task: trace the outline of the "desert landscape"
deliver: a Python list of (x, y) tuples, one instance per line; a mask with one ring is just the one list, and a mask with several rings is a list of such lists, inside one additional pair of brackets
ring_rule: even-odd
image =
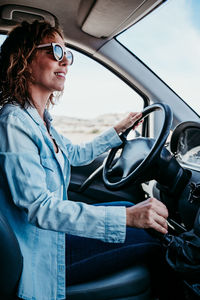
[(53, 124), (57, 131), (69, 139), (74, 143), (80, 143), (84, 142), (89, 141), (99, 134), (112, 126), (117, 122), (123, 118), (126, 114), (114, 113), (112, 114), (107, 114), (101, 115), (98, 117), (94, 119), (87, 119), (75, 118), (64, 116), (53, 116)]

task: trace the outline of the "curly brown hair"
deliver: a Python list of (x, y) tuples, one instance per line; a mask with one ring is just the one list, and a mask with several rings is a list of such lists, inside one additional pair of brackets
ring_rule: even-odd
[[(31, 75), (28, 69), (28, 67), (34, 57), (36, 46), (40, 44), (44, 37), (51, 37), (58, 33), (63, 39), (63, 35), (59, 26), (53, 27), (52, 28), (51, 24), (45, 21), (40, 22), (36, 21), (30, 23), (23, 21), (20, 25), (16, 26), (8, 35), (1, 47), (0, 56), (0, 105), (3, 105), (7, 103), (19, 103), (23, 107), (28, 104), (27, 100), (30, 99), (31, 101), (31, 95), (29, 95), (27, 79), (31, 79)], [(50, 100), (52, 103), (52, 96)]]

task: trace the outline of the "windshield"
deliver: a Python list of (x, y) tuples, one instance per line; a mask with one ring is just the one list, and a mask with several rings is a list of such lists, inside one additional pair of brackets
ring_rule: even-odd
[(200, 66), (200, 20), (199, 16), (200, 6), (200, 1), (194, 0), (168, 0), (160, 7), (117, 37), (117, 39), (149, 67), (163, 80), (186, 102), (199, 114), (200, 114)]

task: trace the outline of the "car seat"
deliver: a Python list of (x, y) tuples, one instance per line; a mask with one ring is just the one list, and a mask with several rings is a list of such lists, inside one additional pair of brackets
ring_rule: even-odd
[(0, 213), (0, 300), (11, 300), (15, 299), (16, 292), (18, 283), (22, 269), (23, 261), (21, 253), (18, 242), (12, 229), (4, 216)]

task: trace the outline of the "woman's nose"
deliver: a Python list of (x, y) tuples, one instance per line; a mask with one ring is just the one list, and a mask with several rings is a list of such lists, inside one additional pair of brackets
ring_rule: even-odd
[(64, 55), (62, 60), (60, 62), (61, 65), (64, 66), (69, 65), (69, 62), (66, 56), (67, 55)]

